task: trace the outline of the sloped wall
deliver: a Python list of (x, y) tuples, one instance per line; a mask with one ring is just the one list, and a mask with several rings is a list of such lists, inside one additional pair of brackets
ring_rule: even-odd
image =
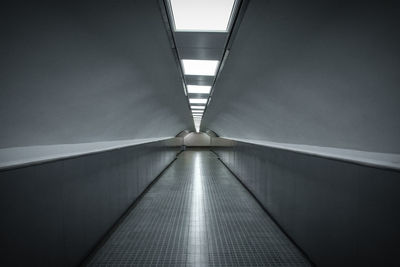
[(213, 130), (222, 137), (262, 140), (284, 143), (289, 143), (393, 153), (400, 153), (400, 121), (397, 116), (400, 112), (400, 49), (400, 6), (398, 1), (342, 1), (250, 0), (249, 4), (223, 69), (216, 84), (211, 104), (206, 111), (202, 125), (204, 130), (208, 128)]
[(26, 1), (22, 3), (14, 1), (3, 2), (0, 12), (0, 29), (2, 37), (0, 44), (0, 148), (24, 146), (93, 142), (174, 136), (183, 129), (190, 129), (193, 125), (175, 62), (157, 1), (63, 1)]

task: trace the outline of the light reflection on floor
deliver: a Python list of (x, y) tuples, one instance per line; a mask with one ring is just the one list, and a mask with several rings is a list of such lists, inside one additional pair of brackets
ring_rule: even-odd
[(194, 266), (204, 266), (208, 262), (207, 239), (205, 224), (204, 196), (203, 185), (203, 181), (201, 155), (200, 153), (196, 153), (194, 156), (193, 177), (192, 175), (193, 182), (191, 206), (191, 211), (189, 227), (188, 254), (188, 262), (192, 262)]

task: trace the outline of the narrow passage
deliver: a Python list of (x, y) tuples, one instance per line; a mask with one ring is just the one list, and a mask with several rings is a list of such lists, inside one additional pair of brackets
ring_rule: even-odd
[(99, 250), (90, 261), (89, 266), (310, 266), (302, 254), (280, 230), (254, 199), (212, 152), (205, 150), (189, 150), (180, 154), (178, 158), (164, 173), (144, 196), (103, 246)]

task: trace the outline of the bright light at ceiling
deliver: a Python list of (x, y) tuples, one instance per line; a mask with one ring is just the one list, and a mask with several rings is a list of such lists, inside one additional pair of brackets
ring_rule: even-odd
[(205, 104), (207, 103), (207, 99), (205, 98), (206, 99), (194, 98), (190, 98), (189, 101), (191, 104)]
[(224, 32), (228, 31), (228, 28), (235, 0), (170, 0), (175, 27), (175, 31), (211, 31)]
[(211, 90), (211, 86), (192, 85), (187, 85), (187, 87), (188, 93), (192, 93), (205, 94), (209, 94)]
[(199, 75), (210, 76), (214, 76), (216, 75), (217, 69), (219, 62), (218, 60), (198, 60), (186, 59), (182, 59), (182, 61), (183, 71), (185, 75)]
[(192, 111), (193, 109), (204, 110), (205, 108), (205, 106), (191, 106)]

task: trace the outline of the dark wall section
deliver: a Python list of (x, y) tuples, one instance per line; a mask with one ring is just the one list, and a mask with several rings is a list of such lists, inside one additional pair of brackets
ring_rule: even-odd
[(150, 1), (63, 0), (51, 1), (3, 1), (0, 10), (0, 129), (0, 148), (22, 146), (78, 143), (175, 136), (180, 130), (193, 128), (193, 124), (182, 85), (162, 18), (158, 2), (154, 0)]
[(0, 225), (0, 241), (1, 249), (0, 266), (76, 266), (82, 261), (101, 238), (123, 213), (164, 168), (175, 159), (177, 153), (180, 149), (181, 139), (173, 139), (123, 148), (110, 151), (56, 161), (15, 169), (0, 171), (0, 212), (1, 216)]
[(317, 266), (400, 266), (400, 212), (400, 172), (388, 169), (381, 169), (279, 149), (245, 143), (237, 142), (236, 146), (213, 148), (222, 160), (253, 193), (287, 233), (306, 253)]
[(316, 0), (299, 1), (295, 0), (250, 0), (249, 4), (226, 62), (216, 84), (211, 104), (207, 109), (202, 125), (203, 130), (209, 128), (221, 136), (246, 139), (255, 139), (286, 143), (303, 144), (392, 153), (400, 153), (400, 121), (397, 117), (400, 112), (400, 30), (400, 1)]

